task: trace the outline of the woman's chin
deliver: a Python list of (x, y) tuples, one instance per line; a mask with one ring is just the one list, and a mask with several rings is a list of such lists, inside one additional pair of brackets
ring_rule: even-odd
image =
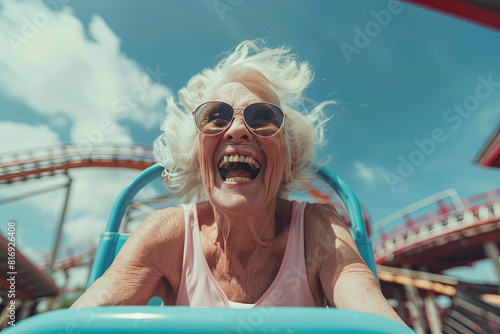
[[(214, 191), (210, 197), (211, 202), (215, 207), (220, 209), (233, 215), (246, 214), (262, 208), (264, 204), (262, 200), (264, 195), (261, 191), (257, 191), (264, 188), (256, 187), (257, 189), (245, 189), (242, 187), (234, 186), (233, 184), (224, 182), (220, 188), (214, 189)], [(251, 188), (255, 187), (247, 187)]]

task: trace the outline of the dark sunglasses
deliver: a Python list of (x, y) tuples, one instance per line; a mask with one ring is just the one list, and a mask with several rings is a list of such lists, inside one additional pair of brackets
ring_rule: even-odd
[(196, 126), (201, 133), (211, 136), (218, 135), (227, 129), (230, 125), (234, 117), (234, 110), (243, 110), (243, 119), (246, 126), (253, 134), (262, 137), (271, 137), (275, 135), (280, 131), (284, 124), (286, 114), (276, 105), (266, 102), (259, 102), (251, 104), (245, 107), (233, 107), (225, 102), (217, 101), (211, 101), (203, 103), (192, 112), (194, 116)]

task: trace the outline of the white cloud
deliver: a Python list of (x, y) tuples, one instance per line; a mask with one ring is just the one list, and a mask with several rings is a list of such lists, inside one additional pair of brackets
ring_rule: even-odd
[[(12, 122), (8, 121), (0, 122), (0, 152), (4, 153), (9, 152), (16, 152), (20, 150), (38, 148), (36, 147), (55, 145), (60, 144), (61, 142), (58, 134), (53, 131), (46, 125), (38, 125), (34, 126), (23, 123)], [(6, 157), (3, 153), (1, 160), (3, 162)]]
[[(40, 150), (41, 147), (54, 147), (61, 144), (58, 134), (54, 133), (47, 125), (38, 125), (34, 126), (22, 123), (4, 121), (0, 123), (0, 165), (3, 163), (10, 163), (17, 159), (21, 160), (46, 154), (45, 150)], [(44, 189), (52, 188), (58, 185), (63, 185), (66, 181), (60, 176), (54, 177), (44, 178), (31, 181), (19, 182), (3, 185), (0, 189), (0, 198), (5, 199), (27, 194), (31, 194)], [(42, 211), (48, 214), (56, 215), (62, 202), (63, 197), (61, 189), (53, 192), (28, 197), (23, 200), (30, 209), (38, 212)]]
[(0, 87), (4, 94), (28, 105), (38, 113), (52, 117), (60, 117), (61, 113), (69, 117), (75, 125), (71, 134), (73, 140), (89, 140), (84, 136), (89, 131), (94, 133), (100, 131), (104, 136), (103, 141), (121, 141), (130, 142), (130, 133), (115, 122), (121, 119), (128, 119), (149, 129), (159, 125), (163, 116), (162, 107), (164, 99), (172, 93), (164, 85), (167, 73), (155, 64), (144, 67), (129, 59), (120, 50), (120, 40), (102, 18), (94, 15), (90, 20), (88, 32), (92, 40), (86, 36), (84, 27), (67, 6), (56, 12), (40, 1), (26, 1), (2, 0), (0, 4), (0, 65)]
[(50, 119), (50, 123), (53, 127), (61, 129), (65, 128), (68, 124), (68, 118), (63, 115), (59, 114), (54, 116)]
[(355, 161), (353, 165), (355, 169), (355, 171), (358, 177), (367, 182), (371, 184), (375, 181), (375, 175), (373, 171), (360, 161)]
[(71, 173), (73, 180), (72, 189), (73, 193), (72, 195), (71, 210), (76, 213), (85, 213), (91, 215), (95, 215), (108, 214), (115, 200), (119, 194), (125, 187), (132, 180), (139, 174), (139, 170), (123, 169), (95, 168), (73, 169)]
[[(82, 120), (74, 125), (71, 134), (71, 141), (75, 143), (85, 142), (89, 141), (97, 146), (101, 143), (110, 143), (133, 144), (133, 141), (128, 130), (114, 122), (103, 123), (97, 119), (85, 119), (87, 120)], [(108, 124), (105, 126), (101, 125), (103, 124)]]
[[(61, 144), (58, 134), (54, 133), (47, 125), (38, 125), (34, 126), (22, 123), (4, 121), (0, 123), (0, 152), (2, 153), (0, 157), (0, 164), (12, 162), (16, 159), (26, 159), (41, 154), (40, 147), (49, 147)], [(28, 182), (16, 183), (5, 185), (1, 188), (0, 193), (1, 198), (10, 198), (24, 194), (32, 193), (38, 190), (44, 189), (65, 183), (60, 177), (51, 177)], [(58, 209), (54, 203), (59, 203), (60, 196), (59, 192), (56, 194), (52, 193), (43, 195), (32, 196), (25, 199), (26, 203), (32, 208), (37, 211), (41, 210), (50, 213), (55, 213)]]
[[(138, 175), (139, 171), (126, 169), (88, 168), (86, 169), (74, 170), (71, 175), (73, 179), (71, 200), (69, 205), (70, 215), (65, 227), (65, 235), (69, 238), (68, 242), (73, 243), (83, 239), (95, 236), (99, 236), (104, 230), (106, 226), (109, 214), (114, 203), (119, 194), (125, 187), (129, 183)], [(142, 198), (152, 198), (157, 197), (158, 193), (153, 187), (145, 187), (140, 194)]]
[(77, 243), (82, 240), (91, 240), (95, 244), (97, 244), (99, 237), (104, 231), (106, 226), (107, 220), (105, 216), (103, 215), (96, 216), (87, 214), (76, 219), (65, 222), (64, 233), (66, 240), (70, 240), (65, 244), (73, 244)]

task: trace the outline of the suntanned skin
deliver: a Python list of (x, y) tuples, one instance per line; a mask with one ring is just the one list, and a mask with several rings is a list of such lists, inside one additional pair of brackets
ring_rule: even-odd
[[(277, 198), (278, 188), (291, 172), (287, 170), (283, 131), (270, 138), (255, 137), (245, 126), (241, 113), (237, 111), (230, 127), (218, 136), (199, 136), (200, 146), (198, 157), (199, 167), (211, 201), (197, 204), (201, 244), (204, 255), (214, 276), (229, 300), (242, 303), (255, 303), (267, 290), (276, 276), (282, 263), (290, 225), (292, 202)], [(72, 308), (111, 305), (145, 305), (152, 296), (160, 296), (167, 305), (174, 305), (180, 282), (184, 247), (184, 213), (182, 208), (169, 208), (156, 212), (143, 222), (127, 241), (109, 269), (73, 304)], [(382, 295), (377, 280), (363, 261), (347, 228), (332, 206), (319, 204), (308, 204), (305, 211), (305, 252), (307, 275), (314, 300), (317, 306), (323, 306), (326, 297), (330, 305), (335, 307), (377, 314), (404, 324)], [(242, 153), (253, 156), (261, 165), (261, 170), (256, 179), (250, 182), (234, 183), (222, 181), (218, 171), (218, 163), (224, 155), (230, 153)], [(239, 83), (230, 83), (220, 87), (214, 94), (213, 99), (223, 101), (235, 106), (242, 106), (261, 101), (277, 102), (266, 90)]]

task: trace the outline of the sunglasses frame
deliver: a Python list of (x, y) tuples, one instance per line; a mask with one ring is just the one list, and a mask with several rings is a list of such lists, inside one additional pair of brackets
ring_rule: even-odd
[[(255, 102), (250, 104), (245, 107), (234, 107), (227, 103), (222, 101), (215, 100), (211, 101), (208, 101), (201, 104), (195, 109), (190, 113), (192, 113), (197, 131), (202, 134), (208, 136), (214, 136), (219, 135), (228, 129), (231, 125), (234, 120), (235, 116), (235, 110), (242, 110), (243, 112), (242, 114), (244, 123), (247, 129), (254, 135), (264, 138), (270, 138), (274, 136), (280, 132), (284, 127), (287, 115), (278, 105), (268, 102), (260, 101), (262, 102)], [(278, 130), (273, 134), (269, 136), (265, 136), (255, 133), (250, 127), (247, 122), (245, 118), (245, 109), (256, 104), (266, 104), (271, 106), (280, 110), (283, 115), (283, 119), (281, 124)], [(208, 103), (222, 103), (229, 106), (233, 109), (233, 114), (231, 119), (226, 126), (220, 132), (212, 134), (205, 133), (200, 130), (196, 118), (196, 112), (199, 108)]]

